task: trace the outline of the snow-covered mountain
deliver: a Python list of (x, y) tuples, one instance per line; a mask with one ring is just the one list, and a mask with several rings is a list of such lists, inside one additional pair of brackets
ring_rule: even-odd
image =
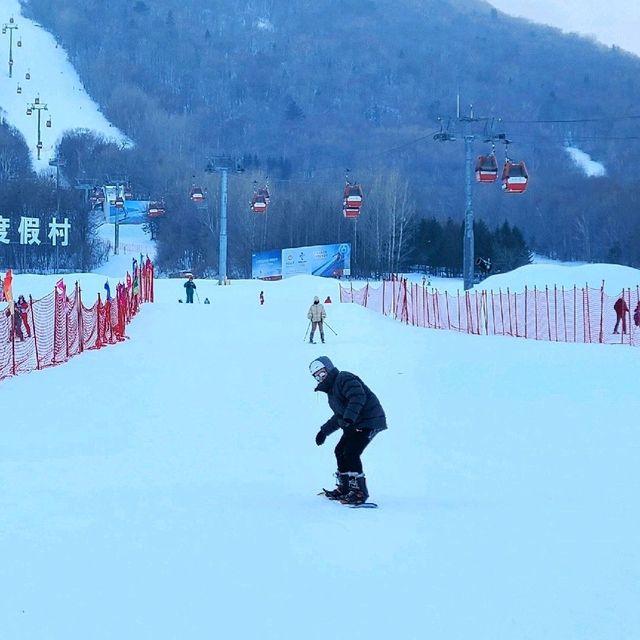
[[(18, 0), (1, 0), (0, 25), (17, 25), (17, 29), (6, 29), (4, 34), (0, 35), (0, 117), (22, 133), (31, 152), (34, 169), (38, 171), (49, 168), (48, 162), (55, 156), (55, 146), (66, 131), (77, 129), (91, 130), (124, 145), (128, 145), (132, 142), (105, 118), (98, 106), (89, 96), (63, 48), (57, 44), (53, 36), (36, 23), (24, 17)], [(27, 106), (37, 100), (48, 108), (41, 110), (40, 136), (43, 147), (38, 161), (36, 148), (38, 137), (38, 113), (34, 110), (31, 115), (27, 115)], [(13, 58), (12, 77), (9, 77), (9, 61), (10, 37), (13, 41), (11, 49)], [(46, 127), (46, 120), (51, 117), (51, 127)]]

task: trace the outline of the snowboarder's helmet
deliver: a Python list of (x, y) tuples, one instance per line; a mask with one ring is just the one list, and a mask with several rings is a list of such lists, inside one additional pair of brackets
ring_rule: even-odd
[(320, 382), (326, 378), (330, 371), (332, 371), (335, 367), (329, 358), (325, 356), (322, 356), (312, 361), (310, 365), (309, 364), (309, 369), (312, 375), (316, 380), (316, 381)]

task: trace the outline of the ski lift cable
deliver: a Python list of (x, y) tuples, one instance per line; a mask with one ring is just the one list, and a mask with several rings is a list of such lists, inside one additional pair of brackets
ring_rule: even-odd
[[(500, 119), (500, 124), (573, 124), (586, 123), (609, 122), (640, 119), (640, 115), (628, 115), (624, 116), (612, 116), (597, 118), (514, 120), (506, 120)], [(433, 139), (434, 134), (444, 133), (442, 125), (439, 129), (400, 144), (386, 148), (374, 153), (367, 152), (367, 160), (379, 158), (411, 147), (425, 140)], [(577, 141), (627, 141), (640, 140), (640, 136), (581, 136), (572, 138)], [(553, 139), (548, 138), (524, 136), (519, 138), (519, 144), (554, 144)], [(314, 173), (334, 172), (339, 169), (339, 165), (332, 164), (313, 168)], [(277, 183), (298, 182), (306, 182), (295, 179), (295, 176), (304, 175), (305, 171), (294, 171), (289, 179), (277, 179), (272, 181)], [(493, 141), (493, 136), (487, 136), (491, 141), (493, 150), (496, 146)], [(493, 129), (493, 122), (496, 118), (492, 118), (490, 129)], [(559, 139), (555, 144), (562, 143)], [(447, 123), (447, 133), (449, 128), (449, 123)]]
[(612, 122), (622, 120), (633, 120), (640, 119), (640, 115), (629, 115), (625, 116), (611, 116), (595, 118), (558, 119), (547, 119), (525, 120), (501, 120), (506, 124), (549, 124), (558, 123), (560, 124), (565, 123), (569, 124), (574, 123), (605, 122)]

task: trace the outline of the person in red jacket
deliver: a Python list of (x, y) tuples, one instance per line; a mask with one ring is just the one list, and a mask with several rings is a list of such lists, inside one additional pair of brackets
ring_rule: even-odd
[(619, 333), (618, 329), (621, 322), (622, 322), (622, 333), (624, 334), (627, 332), (626, 317), (629, 312), (629, 308), (624, 298), (624, 291), (614, 304), (614, 309), (616, 313), (616, 322), (613, 333), (618, 334)]
[(22, 325), (26, 331), (27, 337), (31, 337), (31, 331), (30, 326), (28, 322), (28, 315), (29, 305), (26, 301), (24, 296), (20, 295), (17, 302), (17, 306), (20, 311), (22, 323)]

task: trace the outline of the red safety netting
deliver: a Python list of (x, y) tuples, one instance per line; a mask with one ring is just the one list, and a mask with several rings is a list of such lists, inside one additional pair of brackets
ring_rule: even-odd
[(624, 289), (624, 299), (629, 310), (620, 319), (618, 332), (614, 333), (617, 317), (614, 305), (620, 296), (611, 297), (604, 292), (604, 285), (599, 289), (574, 287), (567, 290), (563, 287), (527, 288), (519, 294), (509, 290), (460, 292), (452, 294), (410, 282), (403, 278), (395, 278), (374, 286), (368, 284), (357, 290), (352, 285), (340, 285), (340, 301), (356, 303), (414, 326), (451, 330), (474, 334), (511, 336), (531, 339), (563, 342), (626, 344), (640, 347), (640, 315), (635, 312), (640, 306), (640, 288)]
[(154, 267), (149, 258), (143, 265), (136, 267), (133, 276), (127, 272), (124, 284), (119, 283), (116, 287), (115, 295), (104, 302), (99, 294), (93, 306), (86, 307), (82, 299), (82, 291), (77, 281), (72, 292), (68, 292), (58, 284), (52, 293), (35, 301), (29, 296), (28, 307), (21, 316), (22, 340), (15, 329), (14, 317), (5, 312), (0, 318), (0, 380), (7, 377), (64, 363), (70, 358), (86, 350), (97, 349), (126, 339), (125, 327), (137, 313), (142, 303), (154, 301), (153, 281)]

